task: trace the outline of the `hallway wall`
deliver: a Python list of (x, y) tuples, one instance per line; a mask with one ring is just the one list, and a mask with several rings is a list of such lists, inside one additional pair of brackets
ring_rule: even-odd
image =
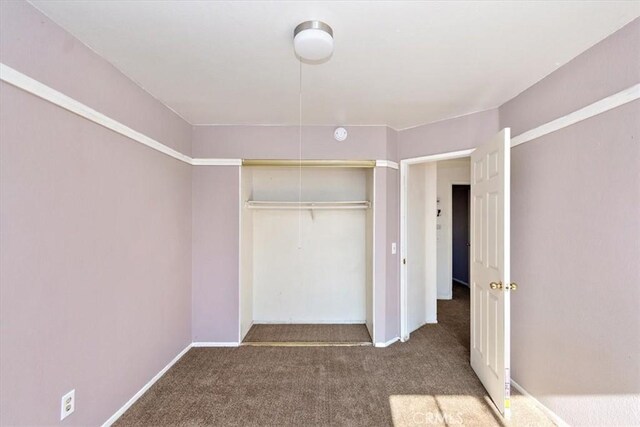
[(452, 184), (470, 184), (470, 157), (465, 158), (437, 162), (437, 194), (439, 201), (438, 207), (441, 211), (440, 215), (437, 219), (437, 224), (440, 228), (436, 230), (437, 236), (437, 299), (452, 299), (453, 240), (453, 220), (452, 197)]
[[(264, 126), (222, 125), (208, 126), (193, 126), (193, 157), (260, 159), (297, 159), (299, 155), (299, 142), (300, 134), (298, 126)], [(302, 159), (392, 160), (386, 155), (393, 152), (394, 141), (387, 141), (387, 126), (346, 126), (348, 137), (345, 141), (339, 142), (334, 139), (333, 133), (336, 126), (302, 126)]]
[(474, 148), (487, 141), (499, 131), (499, 120), (498, 109), (492, 109), (446, 120), (427, 124), (404, 130), (398, 131), (398, 141), (399, 159), (405, 159)]

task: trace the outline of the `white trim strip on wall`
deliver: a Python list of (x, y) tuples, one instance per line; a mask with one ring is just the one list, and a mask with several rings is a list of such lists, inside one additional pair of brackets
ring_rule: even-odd
[(640, 98), (640, 83), (626, 89), (559, 118), (513, 137), (511, 141), (511, 148), (521, 144), (538, 138), (584, 120), (595, 116)]
[[(375, 167), (372, 172), (371, 195), (371, 201), (373, 208), (371, 211), (371, 225), (372, 229), (371, 248), (371, 314), (371, 325), (372, 323), (371, 339), (375, 346), (377, 336), (376, 331), (376, 327), (377, 323), (376, 318), (376, 269), (376, 240), (378, 237), (376, 231), (376, 211), (377, 207), (376, 196), (376, 187), (377, 175)], [(366, 316), (366, 309), (365, 311), (365, 318)]]
[[(164, 154), (193, 166), (242, 166), (242, 159), (193, 158), (163, 144), (131, 128), (52, 88), (0, 62), (0, 80), (27, 92), (106, 128)], [(398, 169), (398, 163), (386, 160), (376, 160), (376, 166), (387, 167)]]
[(191, 165), (198, 166), (242, 166), (242, 159), (226, 159), (204, 158), (191, 158)]
[(56, 90), (49, 87), (23, 74), (4, 64), (0, 63), (0, 79), (5, 82), (32, 94), (91, 121), (106, 128), (156, 150), (162, 153), (191, 165), (191, 158), (141, 133), (136, 131), (121, 123)]
[(376, 162), (375, 166), (378, 167), (386, 167), (397, 170), (399, 169), (399, 164), (396, 162), (388, 160), (376, 160)]
[(427, 162), (432, 162), (444, 160), (448, 160), (466, 157), (470, 156), (475, 149), (474, 147), (470, 149), (460, 150), (458, 151), (441, 153), (432, 155), (429, 155), (411, 158), (401, 160), (401, 165), (410, 165), (422, 163)]

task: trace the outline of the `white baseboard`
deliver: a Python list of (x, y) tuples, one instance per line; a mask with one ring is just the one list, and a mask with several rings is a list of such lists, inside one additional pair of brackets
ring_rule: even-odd
[(249, 325), (244, 333), (243, 334), (241, 329), (240, 333), (241, 331), (240, 342), (242, 342), (243, 341), (248, 333), (254, 325), (254, 324), (253, 320)]
[(130, 399), (106, 421), (102, 425), (102, 427), (109, 427), (121, 416), (156, 382), (185, 354), (193, 347), (238, 347), (240, 343), (234, 342), (193, 342), (184, 349), (146, 384)]
[(560, 417), (547, 407), (538, 400), (525, 389), (515, 381), (511, 378), (511, 383), (513, 387), (517, 390), (523, 395), (532, 400), (534, 404), (552, 420), (557, 426), (562, 427), (569, 427), (569, 424), (564, 421)]
[(399, 336), (385, 342), (378, 342), (373, 345), (378, 348), (382, 348), (387, 347), (396, 342), (400, 340)]
[(467, 287), (470, 287), (469, 283), (462, 281), (458, 279), (453, 278), (452, 280)]
[(191, 346), (195, 348), (210, 347), (238, 347), (240, 343), (236, 342), (193, 342)]
[(184, 349), (147, 383), (131, 398), (117, 411), (106, 421), (102, 425), (102, 427), (109, 427), (137, 401), (144, 393), (168, 371), (192, 346), (192, 344), (190, 344)]

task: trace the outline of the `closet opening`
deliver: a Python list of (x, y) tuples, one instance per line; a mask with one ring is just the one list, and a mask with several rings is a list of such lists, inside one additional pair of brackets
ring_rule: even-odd
[(240, 340), (245, 345), (371, 345), (374, 325), (373, 318), (373, 211), (374, 170), (367, 162), (320, 162), (306, 161), (301, 165), (299, 161), (251, 161), (244, 164), (241, 171), (241, 243)]

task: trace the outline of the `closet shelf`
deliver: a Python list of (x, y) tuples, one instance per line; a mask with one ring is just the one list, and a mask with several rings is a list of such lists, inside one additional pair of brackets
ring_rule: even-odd
[(321, 210), (366, 209), (370, 208), (371, 204), (369, 201), (333, 201), (311, 202), (307, 201), (303, 202), (267, 201), (246, 201), (245, 206), (249, 209), (260, 209), (283, 210)]

